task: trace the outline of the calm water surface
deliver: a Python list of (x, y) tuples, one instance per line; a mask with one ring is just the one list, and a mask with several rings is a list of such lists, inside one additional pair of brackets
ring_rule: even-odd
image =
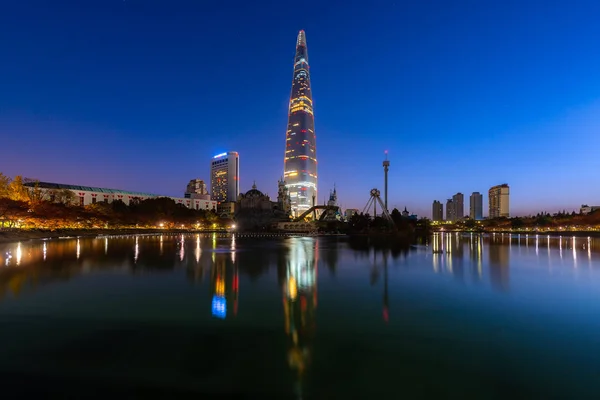
[(20, 396), (56, 394), (86, 397), (181, 396), (198, 395), (204, 398), (229, 394), (285, 398), (344, 398), (462, 396), (486, 398), (575, 398), (600, 396), (600, 239), (566, 237), (439, 234), (426, 245), (404, 250), (381, 250), (340, 237), (300, 238), (254, 238), (226, 235), (164, 235), (36, 241), (0, 245), (0, 381), (2, 393)]

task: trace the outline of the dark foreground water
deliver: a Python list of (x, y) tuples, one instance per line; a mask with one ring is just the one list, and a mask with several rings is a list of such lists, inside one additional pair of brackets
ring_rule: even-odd
[(49, 396), (76, 398), (187, 397), (209, 398), (230, 395), (249, 398), (432, 398), (598, 398), (600, 394), (600, 241), (586, 238), (502, 235), (490, 236), (448, 234), (433, 236), (428, 246), (418, 246), (406, 251), (375, 249), (365, 244), (338, 237), (304, 238), (253, 238), (212, 235), (174, 235), (38, 241), (0, 246), (0, 393), (7, 398)]

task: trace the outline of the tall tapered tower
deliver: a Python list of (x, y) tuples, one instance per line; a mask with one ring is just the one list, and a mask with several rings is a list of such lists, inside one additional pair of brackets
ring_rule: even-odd
[(313, 196), (317, 199), (317, 169), (316, 146), (316, 136), (314, 128), (314, 117), (307, 48), (305, 32), (301, 29), (297, 38), (292, 87), (289, 108), (284, 165), (284, 173), (286, 184), (288, 188), (291, 202), (292, 216), (298, 216), (311, 207)]

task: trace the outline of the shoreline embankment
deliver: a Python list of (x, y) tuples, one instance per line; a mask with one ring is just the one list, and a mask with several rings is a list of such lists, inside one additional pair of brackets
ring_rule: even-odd
[(55, 239), (63, 237), (90, 237), (120, 235), (166, 234), (189, 233), (225, 233), (226, 231), (222, 230), (210, 231), (202, 230), (204, 231), (179, 229), (137, 229), (134, 228), (130, 229), (61, 229), (52, 231), (48, 230), (22, 229), (0, 230), (0, 243), (7, 243), (23, 241), (49, 239)]

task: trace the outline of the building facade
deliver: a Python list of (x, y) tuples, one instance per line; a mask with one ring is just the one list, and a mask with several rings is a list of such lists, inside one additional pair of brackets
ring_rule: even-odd
[(446, 220), (449, 221), (455, 221), (456, 219), (455, 209), (453, 201), (453, 199), (447, 199), (446, 206)]
[(469, 215), (471, 219), (478, 220), (483, 219), (483, 205), (482, 201), (483, 197), (479, 192), (473, 192), (470, 197), (470, 211)]
[(287, 184), (291, 201), (292, 215), (296, 217), (313, 206), (313, 197), (317, 199), (317, 170), (316, 137), (314, 123), (313, 103), (310, 80), (307, 46), (305, 32), (300, 30), (297, 38), (292, 85), (289, 107), (284, 164), (284, 178)]
[(204, 180), (198, 179), (192, 179), (188, 184), (186, 190), (184, 194), (184, 198), (194, 198), (201, 199), (210, 200), (210, 196), (205, 183)]
[(435, 221), (443, 221), (443, 205), (440, 201), (434, 200), (432, 207), (432, 220)]
[(454, 212), (455, 220), (460, 220), (464, 218), (464, 195), (460, 192), (453, 195), (452, 201), (453, 199)]
[(185, 198), (181, 198), (151, 194), (147, 193), (126, 191), (122, 190), (55, 183), (45, 182), (35, 182), (33, 183), (26, 183), (25, 186), (38, 188), (44, 192), (46, 196), (50, 201), (54, 201), (53, 196), (60, 191), (65, 190), (71, 191), (74, 195), (76, 205), (84, 206), (100, 202), (111, 203), (114, 201), (121, 201), (129, 206), (133, 201), (141, 201), (154, 198), (169, 198), (178, 203), (190, 209), (216, 211), (217, 206), (217, 202), (209, 200)]
[(357, 209), (349, 208), (345, 210), (344, 215), (347, 221), (351, 218), (352, 218), (353, 215), (358, 214), (359, 214), (359, 210)]
[(600, 210), (600, 206), (594, 206), (582, 205), (580, 209), (580, 213), (584, 215), (585, 215), (589, 214), (598, 210)]
[(218, 202), (236, 202), (239, 195), (239, 153), (233, 152), (222, 153), (214, 156), (211, 162), (211, 199)]
[(509, 208), (509, 194), (510, 196), (509, 187), (507, 184), (502, 184), (490, 188), (488, 193), (489, 197), (489, 218), (510, 217)]

